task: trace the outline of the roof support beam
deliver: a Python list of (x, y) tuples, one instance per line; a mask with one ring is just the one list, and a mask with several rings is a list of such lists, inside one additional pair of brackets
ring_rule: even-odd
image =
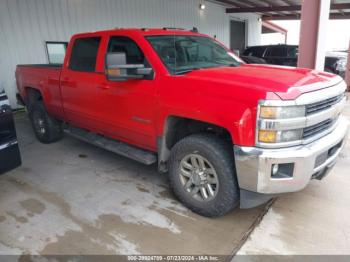
[[(268, 15), (262, 16), (262, 20), (299, 20), (300, 18), (300, 14), (297, 14), (293, 15), (272, 15), (266, 16)], [(345, 12), (347, 13), (331, 13), (329, 17), (329, 19), (333, 20), (346, 19), (350, 19), (350, 12)]]
[(350, 91), (350, 40), (349, 43), (348, 55), (347, 64), (346, 75), (345, 77), (348, 88), (347, 90)]
[[(275, 4), (275, 0), (260, 0), (263, 2), (268, 6), (273, 6)], [(286, 13), (284, 12), (275, 12), (271, 14), (281, 14), (282, 15)]]
[(285, 35), (289, 32), (287, 30), (279, 26), (278, 25), (268, 21), (263, 21), (262, 24), (262, 26), (271, 30), (277, 33), (281, 33), (281, 34)]
[[(284, 5), (289, 5), (290, 6), (294, 4), (289, 0), (280, 0), (284, 3), (286, 4)], [(289, 13), (294, 14), (298, 14), (298, 12), (296, 11), (292, 11)]]
[(231, 1), (229, 0), (214, 0), (217, 2), (227, 5), (236, 7), (239, 5), (237, 5)]
[[(301, 5), (291, 5), (289, 6), (278, 6), (258, 7), (248, 7), (232, 8), (228, 8), (226, 9), (226, 13), (244, 13), (265, 12), (269, 12), (290, 11), (300, 11), (301, 9)], [(336, 4), (332, 4), (331, 6), (331, 10), (333, 10), (350, 9), (350, 3), (340, 3)]]

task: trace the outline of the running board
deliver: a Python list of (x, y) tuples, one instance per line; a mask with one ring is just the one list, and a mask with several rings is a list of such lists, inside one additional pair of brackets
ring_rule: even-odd
[(124, 156), (142, 163), (148, 165), (150, 165), (157, 162), (157, 158), (155, 154), (149, 151), (132, 146), (128, 144), (105, 137), (82, 129), (70, 126), (66, 126), (64, 130), (65, 133), (79, 139), (99, 147), (115, 153)]

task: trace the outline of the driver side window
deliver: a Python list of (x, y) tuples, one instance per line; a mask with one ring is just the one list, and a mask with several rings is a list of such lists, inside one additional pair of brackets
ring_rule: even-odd
[(117, 36), (113, 36), (115, 37), (111, 37), (109, 42), (108, 49), (108, 53), (116, 53), (121, 52), (126, 54), (126, 60), (127, 64), (142, 64), (146, 65), (147, 63), (145, 57), (143, 53), (136, 43), (131, 39), (127, 37)]

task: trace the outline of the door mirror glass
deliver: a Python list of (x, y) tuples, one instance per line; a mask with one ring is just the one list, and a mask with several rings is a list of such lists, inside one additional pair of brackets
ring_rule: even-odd
[(153, 74), (152, 68), (147, 68), (142, 64), (128, 64), (127, 61), (126, 53), (122, 52), (115, 52), (113, 53), (107, 53), (106, 60), (106, 75), (108, 80), (113, 81), (124, 81), (130, 79), (142, 79)]
[(68, 43), (66, 42), (56, 42), (46, 41), (46, 47), (48, 59), (49, 64), (63, 64), (66, 51)]

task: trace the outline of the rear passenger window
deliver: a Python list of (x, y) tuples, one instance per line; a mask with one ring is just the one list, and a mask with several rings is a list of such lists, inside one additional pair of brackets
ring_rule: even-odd
[(254, 54), (252, 55), (258, 57), (263, 57), (264, 53), (266, 48), (264, 47), (260, 47), (256, 49)]
[(100, 42), (101, 38), (99, 37), (92, 37), (90, 38), (84, 38), (76, 39), (74, 42), (71, 55), (69, 67), (71, 70), (87, 72), (95, 72), (96, 61)]
[(244, 56), (253, 56), (253, 48), (250, 48), (246, 49), (243, 53)]
[(266, 56), (273, 57), (286, 57), (287, 55), (287, 51), (285, 47), (272, 47), (268, 49), (268, 55)]
[(264, 47), (252, 47), (250, 48), (249, 48), (245, 51), (243, 55), (248, 56), (263, 57), (263, 56), (265, 49)]

